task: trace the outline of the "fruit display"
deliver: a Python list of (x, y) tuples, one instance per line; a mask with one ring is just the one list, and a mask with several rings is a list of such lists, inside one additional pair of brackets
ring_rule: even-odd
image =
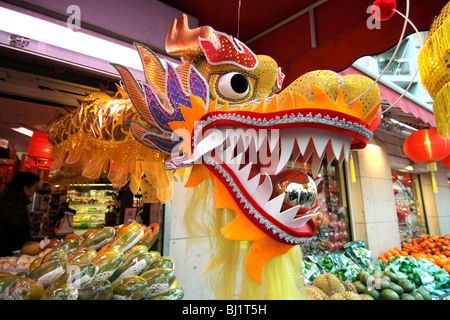
[(305, 287), (307, 298), (309, 300), (374, 300), (371, 296), (361, 292), (362, 293), (358, 292), (355, 286), (351, 282), (345, 281), (340, 280), (337, 276), (332, 273), (324, 273), (316, 277), (311, 285)]
[(129, 224), (86, 231), (82, 236), (70, 235), (59, 241), (57, 245), (50, 248), (42, 248), (34, 243), (27, 243), (22, 249), (26, 252), (39, 251), (27, 268), (23, 268), (22, 272), (0, 272), (0, 299), (9, 300), (149, 300), (181, 300), (185, 293), (176, 278), (173, 259), (167, 256), (163, 256), (157, 251), (149, 251), (155, 242), (159, 234), (159, 225), (155, 224), (147, 226), (132, 222)]
[(357, 276), (353, 284), (359, 294), (364, 294), (370, 296), (375, 300), (433, 300), (428, 290), (422, 287), (416, 288), (413, 282), (405, 278), (399, 278), (393, 271), (377, 271), (370, 273), (366, 271), (362, 271)]
[[(425, 300), (438, 299), (450, 293), (450, 276), (447, 271), (426, 258), (418, 259), (412, 256), (404, 256), (399, 254), (386, 261), (371, 258), (371, 251), (367, 249), (363, 240), (347, 244), (344, 252), (329, 253), (321, 256), (307, 256), (302, 263), (301, 273), (307, 286), (313, 285), (317, 278), (321, 277), (325, 274), (333, 274), (339, 281), (353, 283), (358, 293), (371, 296), (375, 300)], [(318, 286), (329, 296), (330, 292)], [(332, 291), (337, 292), (335, 287)]]
[(343, 252), (328, 253), (320, 255), (314, 255), (306, 256), (302, 263), (302, 268), (301, 270), (303, 278), (307, 281), (312, 282), (319, 274), (329, 272), (335, 274), (342, 280), (354, 280), (356, 276), (361, 270), (363, 268), (371, 263), (371, 251), (367, 249), (367, 248), (363, 240), (355, 242), (347, 243)]
[(450, 235), (441, 236), (437, 235), (431, 236), (427, 234), (417, 238), (412, 239), (411, 242), (403, 244), (401, 249), (397, 247), (393, 249), (388, 250), (378, 257), (382, 262), (387, 262), (390, 258), (398, 256), (410, 256), (420, 260), (421, 259), (426, 259), (450, 273)]

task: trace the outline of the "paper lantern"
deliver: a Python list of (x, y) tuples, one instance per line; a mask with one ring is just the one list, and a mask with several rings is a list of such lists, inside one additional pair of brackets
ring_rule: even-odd
[(413, 133), (405, 140), (403, 148), (405, 153), (408, 158), (416, 162), (425, 163), (427, 164), (427, 170), (431, 172), (433, 188), (434, 192), (437, 193), (437, 186), (435, 180), (434, 173), (437, 169), (436, 162), (445, 158), (450, 154), (450, 138), (444, 138), (438, 134), (437, 129), (422, 129)]
[(415, 162), (426, 163), (432, 163), (443, 159), (450, 154), (450, 140), (439, 135), (436, 129), (423, 129), (415, 132), (408, 136), (404, 143), (404, 151), (407, 157)]
[(391, 171), (392, 183), (395, 183), (398, 179), (398, 172), (394, 171)]
[(445, 158), (441, 160), (445, 167), (449, 169), (450, 169), (450, 155)]
[(31, 138), (27, 153), (27, 157), (31, 158), (28, 164), (32, 166), (50, 168), (52, 160), (52, 145), (48, 142), (47, 134), (39, 132), (34, 132)]
[(411, 178), (409, 174), (407, 173), (402, 176), (402, 180), (401, 180), (404, 186), (409, 187), (411, 187)]

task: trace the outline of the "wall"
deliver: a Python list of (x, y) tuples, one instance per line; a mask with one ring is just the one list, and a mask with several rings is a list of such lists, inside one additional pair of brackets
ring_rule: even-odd
[(382, 147), (375, 145), (370, 145), (364, 149), (353, 152), (356, 177), (356, 183), (350, 183), (349, 187), (353, 225), (353, 239), (358, 240), (364, 240), (372, 252), (372, 257), (376, 258), (380, 254), (387, 250), (400, 245), (400, 238), (396, 213), (394, 195), (392, 188), (391, 172), (389, 158), (387, 154)]
[(202, 239), (191, 239), (187, 236), (183, 221), (183, 217), (188, 200), (192, 196), (192, 192), (190, 188), (184, 188), (183, 183), (174, 181), (174, 201), (171, 201), (169, 212), (166, 212), (166, 221), (170, 221), (169, 226), (169, 230), (164, 230), (164, 233), (169, 233), (169, 247), (163, 254), (168, 255), (174, 259), (176, 276), (185, 293), (184, 299), (190, 299), (194, 300), (199, 299), (203, 300), (208, 299), (214, 299), (214, 295), (205, 278), (202, 274), (208, 264), (207, 258), (203, 253), (206, 248), (202, 247)]
[(438, 188), (438, 193), (434, 193), (432, 189), (431, 177), (431, 173), (425, 173), (421, 175), (422, 179), (422, 190), (427, 218), (427, 222), (430, 234), (433, 235), (439, 234), (440, 235), (450, 234), (450, 191), (448, 183), (447, 168), (442, 165), (442, 163), (438, 162), (438, 169), (435, 173), (435, 177)]

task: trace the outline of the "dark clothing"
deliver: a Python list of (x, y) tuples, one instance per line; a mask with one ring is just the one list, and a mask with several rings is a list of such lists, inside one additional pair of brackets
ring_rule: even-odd
[(23, 193), (14, 191), (8, 188), (0, 192), (0, 256), (8, 256), (12, 255), (12, 251), (20, 249), (24, 243), (31, 240), (28, 212), (27, 207), (31, 202)]

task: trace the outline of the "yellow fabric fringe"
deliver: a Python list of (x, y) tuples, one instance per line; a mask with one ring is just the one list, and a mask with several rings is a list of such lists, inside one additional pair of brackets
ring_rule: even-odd
[(55, 158), (51, 168), (60, 169), (65, 159), (66, 164), (71, 164), (78, 163), (81, 170), (82, 176), (94, 180), (100, 177), (101, 173), (106, 173), (111, 183), (117, 187), (122, 187), (130, 180), (130, 189), (134, 194), (139, 190), (142, 176), (145, 174), (148, 181), (152, 186), (156, 188), (158, 198), (162, 203), (166, 203), (170, 201), (172, 197), (173, 181), (173, 171), (165, 170), (163, 166), (164, 157), (160, 152), (144, 147), (137, 141), (131, 138), (123, 141), (104, 141), (93, 138), (88, 134), (81, 131), (72, 135), (68, 136), (66, 140), (54, 146), (52, 152)]
[(419, 54), (418, 59), (419, 69), (422, 83), (434, 100), (434, 115), (438, 132), (442, 136), (450, 136), (450, 91), (448, 83), (450, 82), (450, 2), (448, 2), (434, 22), (426, 39), (424, 45)]
[[(450, 82), (445, 84), (437, 94), (435, 98), (433, 106), (437, 129), (439, 134), (444, 137), (450, 137)], [(450, 81), (450, 74), (449, 79)]]
[(204, 258), (211, 262), (205, 270), (204, 275), (208, 280), (214, 292), (216, 299), (222, 299), (229, 300), (237, 297), (243, 300), (278, 299), (282, 300), (295, 299), (306, 299), (300, 272), (301, 268), (302, 254), (300, 246), (295, 246), (287, 253), (273, 258), (265, 265), (261, 285), (250, 278), (245, 269), (245, 261), (251, 245), (250, 241), (235, 241), (224, 238), (219, 229), (228, 223), (235, 217), (235, 212), (228, 209), (214, 209), (214, 201), (212, 196), (213, 188), (211, 180), (207, 179), (192, 189), (194, 194), (187, 205), (184, 220), (185, 227), (191, 241), (209, 241), (209, 250), (205, 253)]

